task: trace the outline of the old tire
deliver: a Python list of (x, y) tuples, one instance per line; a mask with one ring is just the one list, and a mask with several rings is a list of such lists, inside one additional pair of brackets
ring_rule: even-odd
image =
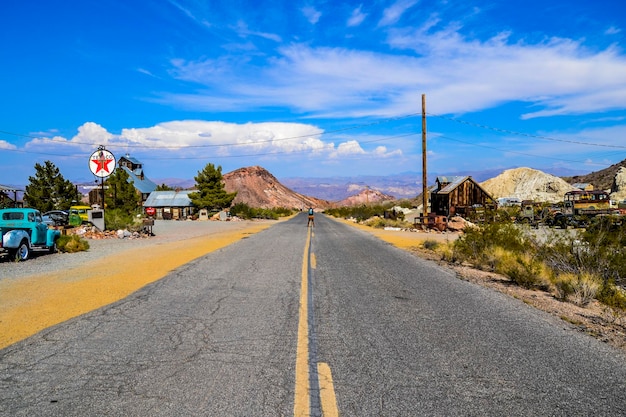
[(17, 249), (11, 250), (9, 254), (11, 260), (18, 261), (26, 261), (30, 256), (30, 249), (28, 243), (26, 239), (23, 239), (20, 243)]

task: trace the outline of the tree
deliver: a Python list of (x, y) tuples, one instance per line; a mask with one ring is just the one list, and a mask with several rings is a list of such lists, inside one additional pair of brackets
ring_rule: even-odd
[(156, 186), (158, 187), (154, 190), (157, 191), (174, 191), (175, 189), (169, 186), (164, 183), (163, 184)]
[(133, 182), (128, 174), (124, 169), (118, 168), (106, 179), (104, 184), (108, 187), (105, 191), (105, 209), (118, 209), (128, 214), (134, 213), (141, 202), (140, 196), (136, 191)]
[(198, 191), (188, 195), (194, 207), (199, 208), (205, 208), (211, 210), (220, 210), (229, 207), (237, 193), (229, 193), (225, 191), (221, 170), (221, 166), (215, 167), (212, 163), (208, 163), (203, 170), (198, 172), (198, 176), (194, 177)]
[(29, 184), (25, 188), (24, 199), (30, 207), (35, 208), (43, 212), (54, 210), (68, 210), (72, 204), (80, 200), (81, 196), (77, 189), (69, 180), (65, 180), (56, 166), (50, 161), (45, 161), (44, 165), (35, 164), (35, 177), (29, 177)]

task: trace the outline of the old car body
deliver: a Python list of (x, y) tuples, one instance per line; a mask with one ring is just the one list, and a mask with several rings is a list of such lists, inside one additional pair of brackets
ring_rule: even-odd
[(26, 260), (30, 257), (32, 249), (44, 249), (52, 253), (56, 251), (56, 243), (61, 233), (57, 230), (49, 228), (43, 221), (41, 214), (38, 210), (29, 208), (0, 209), (0, 225), (1, 243), (0, 250), (7, 253), (12, 260)]

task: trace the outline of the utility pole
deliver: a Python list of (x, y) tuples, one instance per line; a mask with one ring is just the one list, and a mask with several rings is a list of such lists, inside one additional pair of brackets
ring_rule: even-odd
[(429, 198), (428, 193), (427, 170), (427, 159), (426, 136), (426, 95), (422, 93), (422, 174), (422, 186), (423, 208), (423, 215), (426, 221), (426, 216), (428, 216), (428, 204)]

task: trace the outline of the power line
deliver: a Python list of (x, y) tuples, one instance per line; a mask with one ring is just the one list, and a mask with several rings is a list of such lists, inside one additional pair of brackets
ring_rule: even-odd
[(445, 139), (456, 142), (464, 143), (473, 146), (485, 148), (499, 151), (508, 153), (539, 158), (548, 159), (571, 163), (584, 163), (589, 165), (606, 166), (606, 164), (595, 163), (586, 161), (576, 160), (570, 160), (566, 159), (533, 154), (516, 151), (507, 150), (485, 145), (478, 144), (465, 141), (449, 137), (449, 136), (439, 134), (435, 134), (436, 137)]
[(504, 129), (480, 124), (446, 116), (428, 113), (428, 115), (446, 120), (452, 121), (457, 123), (488, 130), (495, 131), (501, 133), (546, 140), (558, 142), (568, 143), (582, 145), (602, 147), (621, 149), (626, 149), (626, 145), (614, 145), (602, 144), (578, 141), (561, 139), (545, 136), (514, 131)]

